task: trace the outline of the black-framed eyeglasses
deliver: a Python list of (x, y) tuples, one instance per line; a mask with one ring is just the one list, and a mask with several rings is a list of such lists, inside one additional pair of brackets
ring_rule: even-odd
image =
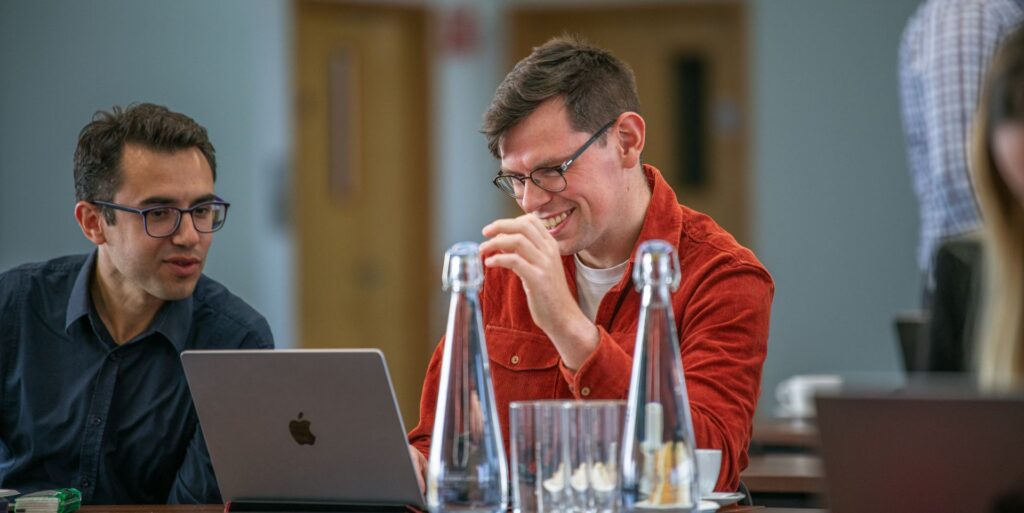
[(615, 123), (616, 119), (613, 119), (595, 132), (581, 147), (559, 166), (555, 167), (543, 167), (535, 169), (528, 175), (504, 174), (499, 170), (498, 174), (493, 180), (494, 185), (500, 190), (511, 197), (517, 199), (521, 199), (524, 193), (527, 179), (537, 186), (546, 191), (556, 193), (565, 190), (568, 185), (564, 175), (570, 166), (609, 128)]
[(99, 200), (90, 201), (94, 204), (118, 210), (139, 214), (143, 218), (145, 231), (150, 236), (156, 238), (165, 238), (174, 234), (179, 228), (183, 214), (188, 213), (196, 230), (201, 233), (212, 233), (222, 228), (225, 222), (229, 203), (220, 198), (214, 200), (203, 202), (186, 209), (163, 205), (141, 209)]

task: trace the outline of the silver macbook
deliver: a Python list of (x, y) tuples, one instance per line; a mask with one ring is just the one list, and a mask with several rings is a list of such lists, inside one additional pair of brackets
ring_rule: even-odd
[(930, 391), (897, 392), (889, 394), (846, 394), (817, 397), (817, 418), (826, 478), (826, 500), (829, 513), (899, 512), (958, 513), (998, 513), (1024, 510), (1024, 397), (985, 397), (969, 391)]
[(407, 447), (405, 432), (382, 352), (374, 349), (358, 350), (283, 350), (185, 351), (181, 358), (224, 502), (242, 503), (285, 502), (412, 506), (422, 509), (423, 502)]

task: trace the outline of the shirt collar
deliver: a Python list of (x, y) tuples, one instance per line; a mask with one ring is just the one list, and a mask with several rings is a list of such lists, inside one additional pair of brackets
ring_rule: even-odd
[[(161, 334), (173, 344), (179, 353), (186, 349), (187, 337), (191, 329), (193, 297), (191, 295), (183, 300), (169, 301), (159, 310), (149, 328), (135, 339), (144, 338), (155, 332)], [(98, 249), (94, 249), (85, 260), (81, 268), (70, 293), (66, 315), (65, 330), (69, 330), (72, 324), (84, 316), (88, 315), (93, 308), (90, 291), (90, 286), (95, 268)]]
[(89, 286), (96, 260), (97, 251), (95, 248), (87, 257), (78, 274), (70, 294), (68, 304), (66, 315), (65, 330), (70, 329), (71, 325), (81, 317), (88, 315), (91, 302), (89, 290)]
[(184, 299), (166, 302), (158, 313), (151, 326), (151, 331), (162, 333), (174, 346), (179, 354), (186, 349), (187, 337), (191, 329), (193, 296), (191, 295)]

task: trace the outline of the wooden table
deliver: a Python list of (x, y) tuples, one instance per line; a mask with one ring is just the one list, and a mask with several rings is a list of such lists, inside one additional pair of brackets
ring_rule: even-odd
[(223, 505), (218, 504), (216, 505), (111, 505), (93, 505), (81, 507), (78, 511), (90, 513), (102, 513), (106, 512), (113, 513), (223, 513)]
[(790, 493), (819, 494), (824, 492), (824, 476), (822, 462), (819, 456), (808, 454), (763, 454), (751, 456), (748, 467), (741, 473), (741, 479), (751, 493)]
[(788, 452), (817, 452), (820, 444), (818, 430), (814, 420), (800, 418), (788, 419), (765, 418), (767, 419), (755, 419), (751, 440), (751, 453), (775, 452), (780, 450)]
[[(220, 513), (224, 510), (222, 505), (119, 505), (117, 506), (84, 506), (79, 511), (86, 513)], [(750, 507), (744, 506), (742, 507), (731, 507), (719, 511), (724, 513), (826, 513), (825, 510), (817, 509), (783, 508), (765, 508), (757, 506)]]

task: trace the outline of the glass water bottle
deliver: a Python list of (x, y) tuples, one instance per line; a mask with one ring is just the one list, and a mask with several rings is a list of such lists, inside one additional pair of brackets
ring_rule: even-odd
[(694, 435), (670, 294), (678, 288), (680, 277), (678, 256), (673, 246), (661, 239), (643, 242), (638, 249), (634, 265), (633, 282), (642, 296), (640, 316), (634, 354), (623, 441), (622, 476), (623, 505), (626, 511), (662, 511), (685, 512), (698, 510), (699, 498)]
[(470, 512), (504, 513), (508, 500), (508, 471), (491, 379), (478, 293), (483, 283), (483, 271), (478, 244), (463, 241), (452, 246), (446, 254), (442, 279), (445, 290), (451, 291), (449, 315), (444, 343), (442, 364), (427, 476), (427, 503), (431, 513)]

